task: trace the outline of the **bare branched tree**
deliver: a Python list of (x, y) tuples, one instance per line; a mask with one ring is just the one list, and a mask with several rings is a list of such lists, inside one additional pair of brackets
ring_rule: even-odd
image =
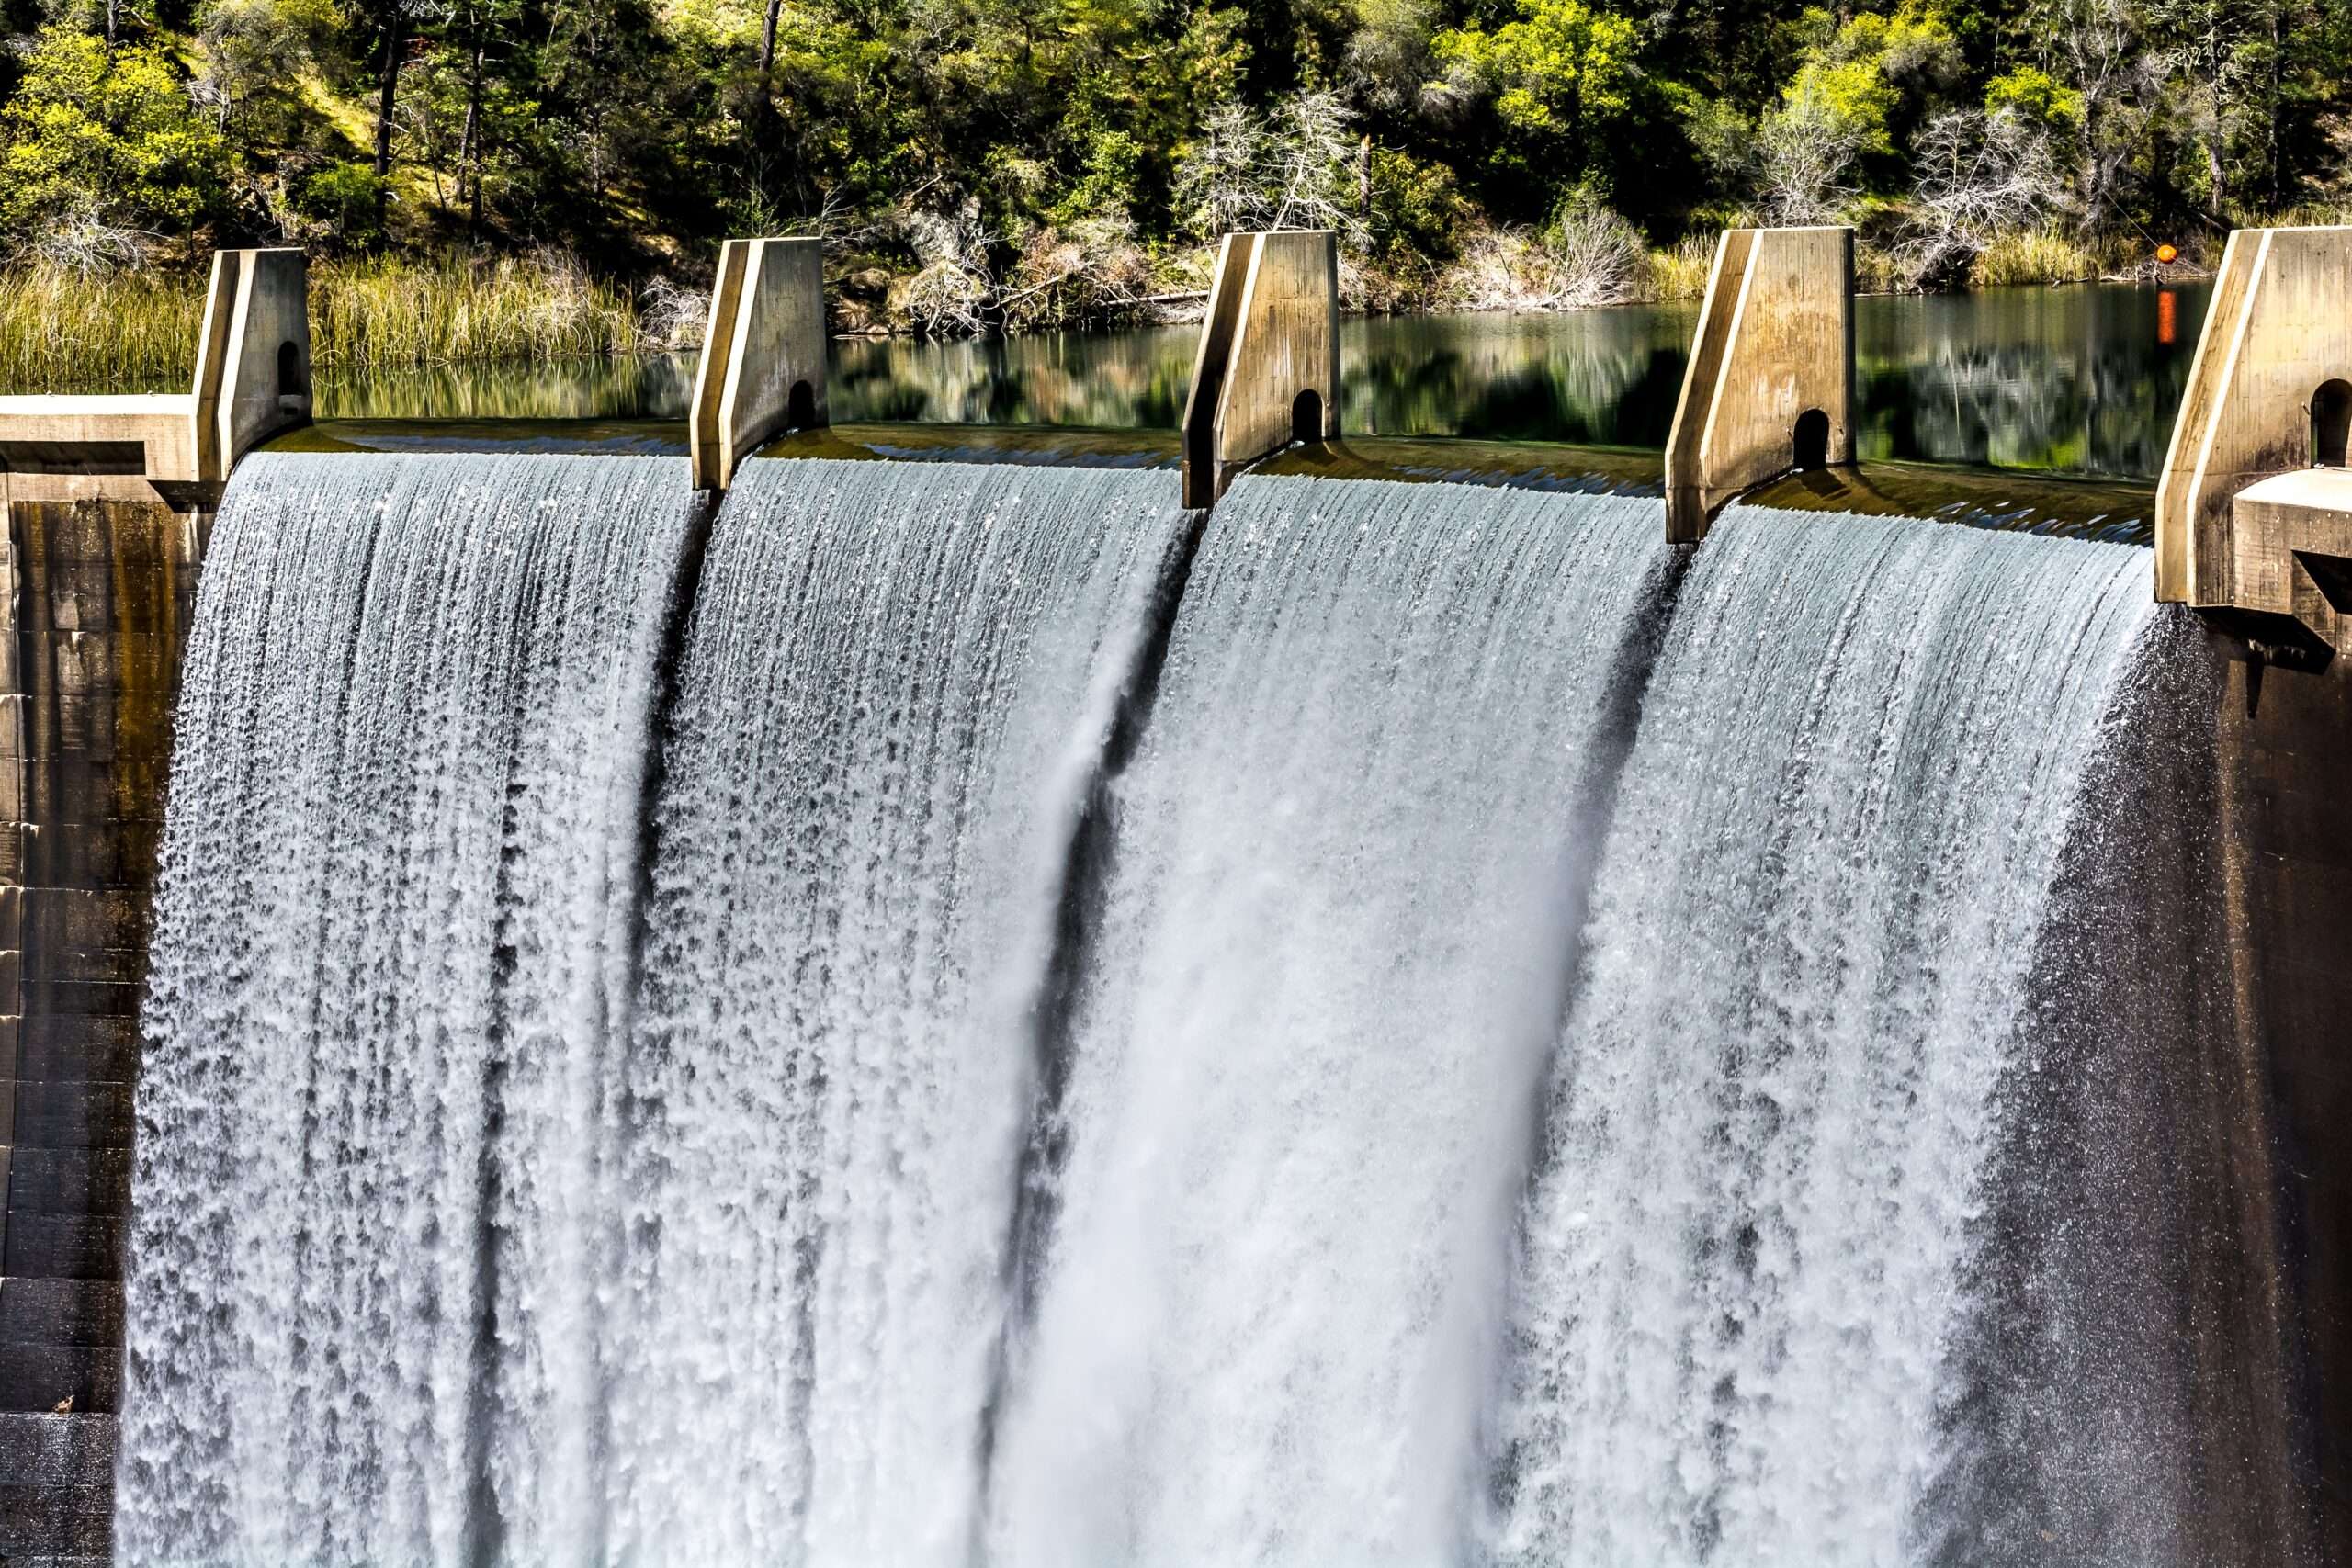
[(2041, 0), (2034, 19), (2050, 54), (2050, 70), (2081, 95), (2076, 196), (2086, 221), (2097, 225), (2114, 200), (2118, 180), (2128, 161), (2140, 148), (2151, 102), (2162, 85), (2162, 66), (2143, 50), (2140, 22), (2130, 0)]
[(1180, 165), (1176, 176), (1176, 193), (1196, 233), (1208, 238), (1248, 226), (1261, 200), (1259, 177), (1268, 132), (1255, 111), (1236, 100), (1216, 107), (1204, 117), (1202, 130)]
[(1639, 295), (1647, 265), (1647, 250), (1639, 230), (1589, 192), (1579, 190), (1544, 230), (1501, 229), (1478, 234), (1444, 276), (1439, 292), (1453, 307), (1470, 310), (1573, 310), (1624, 302)]
[(702, 347), (711, 307), (711, 292), (657, 276), (642, 291), (638, 317), (639, 343), (649, 351), (660, 353), (691, 350)]
[(1267, 186), (1279, 192), (1268, 227), (1272, 229), (1326, 229), (1338, 231), (1352, 243), (1361, 243), (1361, 215), (1355, 197), (1354, 166), (1358, 143), (1352, 112), (1335, 92), (1317, 91), (1295, 95), (1274, 112)]
[(1761, 118), (1753, 146), (1752, 178), (1757, 200), (1766, 222), (1779, 227), (1827, 223), (1840, 216), (1858, 193), (1846, 180), (1862, 147), (1860, 129), (1818, 94), (1800, 93)]
[(1204, 238), (1237, 230), (1328, 229), (1339, 231), (1344, 245), (1360, 248), (1365, 238), (1357, 186), (1358, 141), (1352, 111), (1336, 93), (1318, 91), (1295, 94), (1264, 118), (1237, 103), (1210, 110), (1200, 135), (1177, 172), (1177, 195), (1195, 231)]
[(994, 239), (982, 223), (976, 202), (967, 201), (954, 214), (915, 209), (903, 214), (899, 224), (921, 265), (907, 285), (903, 306), (916, 331), (941, 336), (971, 336), (984, 330), (995, 290), (988, 259)]
[(1150, 258), (1137, 243), (1133, 220), (1124, 215), (1090, 217), (1063, 226), (1040, 228), (1030, 236), (1004, 283), (997, 305), (1008, 331), (1051, 325), (1072, 319), (1097, 321), (1131, 320), (1147, 315), (1153, 299)]
[(2164, 68), (2206, 164), (2214, 217), (2226, 219), (2233, 195), (2228, 149), (2238, 138), (2261, 135), (2264, 106), (2259, 102), (2267, 73), (2256, 68), (2266, 56), (2259, 44), (2265, 24), (2276, 21), (2273, 8), (2245, 0), (2149, 0), (2149, 20), (2175, 41), (2163, 54)]
[(1927, 288), (1955, 280), (2002, 233), (2049, 224), (2070, 206), (2070, 193), (2047, 131), (2011, 108), (1990, 113), (1955, 109), (1937, 116), (1924, 127), (1914, 147), (1919, 179), (1911, 227), (1894, 247), (1898, 269), (1910, 288)]
[(138, 269), (145, 264), (163, 238), (159, 234), (110, 221), (101, 209), (94, 205), (62, 216), (36, 230), (9, 251), (11, 261), (33, 262), (89, 276)]

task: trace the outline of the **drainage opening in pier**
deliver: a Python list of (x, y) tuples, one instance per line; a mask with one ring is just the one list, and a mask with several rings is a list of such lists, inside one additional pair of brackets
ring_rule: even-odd
[(309, 393), (302, 367), (300, 349), (290, 340), (282, 343), (277, 355), (277, 395), (282, 411), (298, 412), (292, 405), (298, 405)]
[(1292, 414), (1293, 423), (1292, 440), (1295, 442), (1320, 442), (1324, 437), (1323, 401), (1318, 392), (1310, 389), (1300, 392), (1294, 400)]
[(786, 425), (788, 430), (805, 430), (814, 427), (817, 423), (813, 388), (808, 379), (795, 381), (787, 395)]
[(1815, 470), (1827, 467), (1830, 427), (1826, 412), (1818, 409), (1808, 409), (1799, 415), (1794, 426), (1792, 467), (1799, 471)]
[(2324, 382), (2314, 392), (2311, 404), (2313, 466), (2342, 467), (2346, 466), (2347, 434), (2352, 434), (2352, 384), (2339, 378)]

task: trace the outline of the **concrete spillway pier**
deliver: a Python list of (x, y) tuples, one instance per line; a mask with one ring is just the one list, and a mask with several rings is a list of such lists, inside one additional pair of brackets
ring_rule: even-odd
[(729, 240), (723, 249), (690, 408), (689, 440), (695, 489), (714, 491), (726, 489), (743, 458), (782, 431), (820, 428), (829, 423), (820, 241), (811, 238)]
[(1719, 241), (1667, 448), (1668, 528), (1671, 543), (1696, 544), (1715, 514), (1741, 492), (1786, 472), (1851, 464), (1853, 354), (1851, 230), (1843, 228), (1726, 230)]
[(2319, 640), (2341, 650), (2352, 599), (2352, 494), (2342, 485), (2352, 407), (2352, 228), (2238, 231), (2227, 247), (2160, 481), (2157, 521), (2157, 592), (2163, 600), (2297, 623)]
[(1336, 236), (1327, 231), (1228, 234), (1223, 241), (1183, 418), (1182, 491), (1186, 507), (1214, 506), (1241, 468), (1291, 443), (1324, 441), (1339, 433), (1339, 359)]

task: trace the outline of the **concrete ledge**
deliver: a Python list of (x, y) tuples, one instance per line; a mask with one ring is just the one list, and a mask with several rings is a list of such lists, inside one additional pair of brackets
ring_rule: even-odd
[(1298, 440), (1323, 441), (1337, 436), (1340, 375), (1335, 233), (1301, 231), (1227, 234), (1222, 243), (1183, 420), (1182, 495), (1185, 507), (1206, 508), (1219, 499), (1239, 468)]
[(822, 426), (828, 423), (820, 240), (813, 238), (729, 240), (722, 253), (689, 415), (689, 441), (695, 489), (723, 491), (744, 458), (784, 430)]
[(1719, 243), (1666, 451), (1668, 541), (1695, 545), (1717, 513), (1740, 492), (1792, 470), (1852, 464), (1852, 230), (1845, 228), (1725, 230)]
[(2293, 616), (2335, 649), (2344, 650), (2352, 633), (2352, 468), (2317, 468), (2296, 470), (2256, 481), (2235, 494), (2229, 512), (2230, 570), (2234, 608)]
[(2156, 597), (2164, 602), (2295, 615), (2333, 642), (2342, 616), (2301, 557), (2341, 558), (2346, 489), (2330, 478), (2299, 474), (2317, 464), (2344, 467), (2344, 429), (2352, 414), (2352, 227), (2237, 231), (2229, 240), (2159, 482), (2156, 514)]
[(197, 352), (192, 391), (184, 395), (12, 396), (0, 399), (0, 503), (95, 501), (159, 502), (182, 508), (209, 503), (243, 452), (276, 432), (308, 421), (312, 407), (306, 262), (299, 250), (216, 252)]

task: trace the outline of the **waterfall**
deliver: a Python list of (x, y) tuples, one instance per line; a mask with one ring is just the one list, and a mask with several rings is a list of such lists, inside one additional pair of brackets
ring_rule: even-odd
[(1652, 683), (1595, 890), (1587, 968), (1559, 1053), (1517, 1283), (1498, 1556), (1524, 1563), (1884, 1563), (1910, 1557), (1952, 1439), (1947, 1350), (1965, 1324), (1972, 1238), (1985, 1208), (2004, 1079), (2038, 1071), (2037, 1043), (2018, 1028), (2055, 874), (2115, 686), (2152, 620), (2146, 552), (1882, 520), (1735, 511), (1700, 550)]
[(576, 1560), (591, 1547), (602, 1336), (593, 1280), (612, 1253), (612, 1172), (597, 1129), (612, 1122), (656, 656), (691, 518), (683, 462), (633, 458), (262, 456), (242, 463), (215, 526), (186, 666), (157, 913), (139, 1126), (117, 1538), (125, 1562), (452, 1562), (492, 1551), (527, 1560)]
[(1670, 561), (1655, 502), (1351, 481), (1245, 478), (1214, 513), (1174, 629), (1148, 735), (1119, 790), (1119, 846), (1077, 1022), (1059, 1222), (1002, 1447), (994, 1506), (997, 1560), (1021, 1563), (1449, 1561), (1464, 1540), (1477, 1427), (1499, 1334), (1500, 1264), (1532, 1137), (1530, 1111), (1567, 986), (1582, 852), (1614, 771), (1621, 667), (1642, 662)]
[(126, 1562), (1617, 1564), (2292, 1561), (2289, 1446), (2261, 1145), (2215, 904), (2211, 661), (2189, 618), (2151, 606), (2146, 551), (1914, 522), (1733, 510), (1688, 561), (1666, 547), (1657, 501), (1248, 475), (1207, 518), (1180, 511), (1165, 472), (755, 458), (707, 518), (672, 459), (261, 455), (242, 465), (215, 531), (183, 682), (141, 1080), (117, 1533)]
[(1032, 1025), (1062, 919), (1063, 874), (1113, 727), (1192, 530), (1166, 474), (954, 466), (775, 461), (747, 464), (715, 525), (681, 666), (657, 834), (643, 993), (632, 1065), (631, 1247), (620, 1305), (633, 1340), (612, 1409), (616, 1554), (664, 1562), (962, 1562), (972, 1545), (984, 1424), (1001, 1337), (1020, 1157), (1041, 1075)]

